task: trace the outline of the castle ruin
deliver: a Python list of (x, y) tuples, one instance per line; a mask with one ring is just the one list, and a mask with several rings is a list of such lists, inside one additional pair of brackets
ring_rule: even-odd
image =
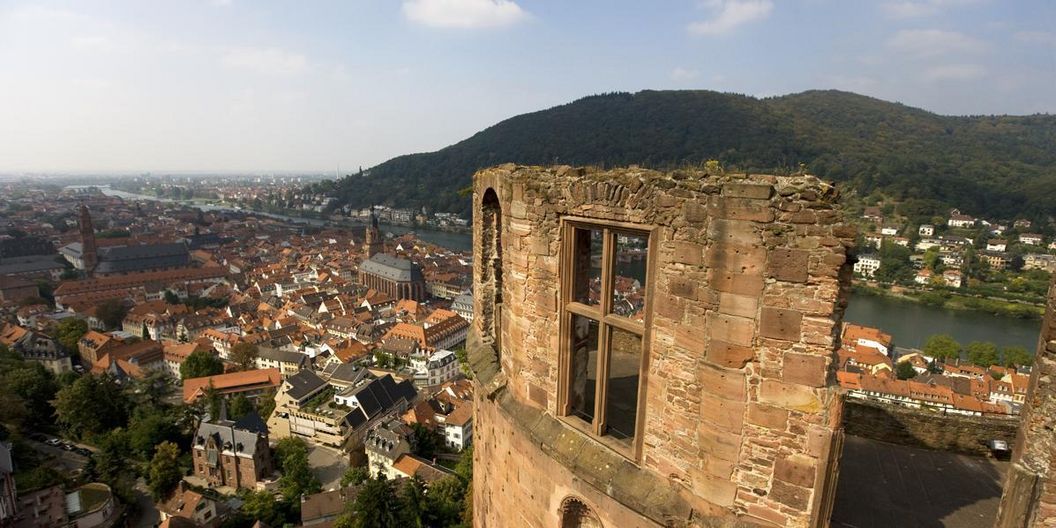
[(842, 222), (833, 187), (811, 176), (763, 176), (684, 170), (664, 172), (633, 168), (606, 171), (563, 166), (549, 168), (506, 165), (479, 171), (474, 178), (475, 318), (467, 349), (476, 384), (474, 526), (589, 527), (826, 526), (831, 511), (841, 447), (841, 400), (834, 378), (834, 358), (849, 279), (848, 254), (855, 230)]

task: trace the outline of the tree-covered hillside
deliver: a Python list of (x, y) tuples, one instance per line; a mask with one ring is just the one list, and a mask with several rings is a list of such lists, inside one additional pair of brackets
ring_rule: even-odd
[(878, 189), (900, 200), (913, 199), (916, 207), (942, 213), (954, 205), (971, 214), (1010, 218), (1019, 215), (1039, 217), (1056, 213), (1056, 115), (949, 117), (850, 93), (834, 91), (815, 91), (764, 99), (706, 91), (647, 91), (590, 96), (561, 106), (508, 119), (437, 152), (399, 156), (358, 175), (313, 186), (312, 191), (323, 192), (358, 207), (374, 203), (468, 214), (469, 199), (459, 194), (477, 169), (502, 163), (592, 165), (612, 166), (633, 164), (661, 168), (716, 159), (732, 170), (789, 172), (805, 164), (808, 171), (836, 182), (847, 182), (862, 194)]

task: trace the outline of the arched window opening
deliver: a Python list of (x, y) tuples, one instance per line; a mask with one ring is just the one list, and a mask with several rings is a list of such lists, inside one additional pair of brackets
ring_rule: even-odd
[(485, 336), (495, 344), (496, 352), (501, 353), (502, 260), (501, 237), (501, 207), (495, 189), (487, 188), (482, 196), (481, 209), (481, 253), (482, 265), (481, 288), (481, 329)]
[(587, 505), (577, 498), (569, 497), (563, 501), (561, 509), (561, 521), (560, 528), (603, 528), (599, 519)]

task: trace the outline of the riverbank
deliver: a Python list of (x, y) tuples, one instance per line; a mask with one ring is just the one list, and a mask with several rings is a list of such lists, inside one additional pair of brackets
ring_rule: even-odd
[(853, 286), (854, 294), (882, 297), (900, 301), (920, 304), (955, 311), (970, 311), (1005, 317), (1030, 320), (1040, 320), (1045, 310), (1044, 306), (1003, 300), (979, 297), (938, 290), (920, 292), (912, 290), (905, 290), (897, 291), (856, 281)]

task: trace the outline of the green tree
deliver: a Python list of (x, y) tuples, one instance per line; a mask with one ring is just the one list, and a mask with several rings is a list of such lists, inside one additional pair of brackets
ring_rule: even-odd
[(340, 485), (344, 487), (351, 485), (359, 485), (371, 478), (368, 468), (364, 466), (354, 466), (349, 468), (348, 468), (341, 478)]
[(434, 431), (418, 423), (412, 424), (413, 435), (411, 440), (414, 454), (426, 459), (432, 459), (443, 445), (443, 439)]
[(123, 321), (128, 312), (128, 308), (120, 299), (109, 299), (101, 303), (96, 306), (96, 317), (108, 328), (117, 328), (121, 327)]
[(232, 347), (230, 354), (230, 360), (237, 364), (240, 370), (248, 370), (252, 368), (259, 354), (258, 348), (256, 344), (245, 342), (240, 342)]
[(197, 350), (188, 355), (180, 367), (181, 379), (186, 379), (217, 375), (223, 373), (224, 369), (223, 363), (221, 359), (210, 352), (205, 350)]
[[(59, 389), (53, 374), (37, 362), (27, 362), (19, 359), (6, 364), (0, 364), (0, 391), (5, 389), (11, 392), (12, 397), (20, 400), (24, 424), (36, 428), (45, 428), (54, 423), (54, 414), (55, 410), (51, 402)], [(12, 408), (3, 405), (1, 415), (11, 412), (17, 415)]]
[(308, 445), (303, 439), (296, 437), (287, 437), (279, 441), (276, 447), (276, 455), (282, 475), (279, 481), (279, 486), (285, 498), (292, 501), (298, 499), (303, 495), (315, 493), (321, 490), (321, 484), (316, 476), (312, 473), (308, 458)]
[(960, 358), (961, 346), (955, 339), (948, 335), (942, 334), (938, 334), (928, 338), (924, 345), (923, 350), (924, 354), (936, 358)]
[(155, 448), (164, 443), (175, 443), (180, 441), (182, 435), (174, 417), (157, 409), (150, 408), (142, 409), (131, 419), (128, 428), (128, 434), (130, 445), (143, 459), (148, 459), (155, 454)]
[(160, 501), (169, 495), (176, 487), (182, 478), (183, 472), (179, 464), (180, 450), (176, 444), (167, 441), (159, 444), (149, 465), (148, 478), (149, 487), (155, 500)]
[(997, 348), (993, 343), (975, 341), (968, 344), (966, 348), (969, 361), (978, 366), (984, 367), (988, 367), (998, 362), (998, 355)]
[(110, 486), (116, 495), (124, 501), (129, 502), (136, 500), (133, 488), (134, 481), (133, 466), (129, 464), (132, 454), (129, 444), (127, 432), (120, 428), (114, 428), (98, 435), (96, 444), (99, 449), (92, 455), (88, 468), (89, 472), (98, 480)]
[(240, 393), (229, 400), (228, 412), (229, 418), (233, 420), (237, 420), (253, 412), (256, 412), (254, 405), (244, 394)]
[(392, 482), (388, 481), (382, 474), (377, 479), (370, 479), (361, 487), (355, 501), (351, 505), (351, 511), (347, 511), (335, 521), (335, 528), (403, 528), (403, 523), (401, 517), (401, 502)]
[(905, 362), (898, 363), (896, 369), (896, 375), (899, 380), (904, 380), (909, 379), (914, 377), (918, 374), (909, 361), (903, 361)]
[(166, 290), (164, 294), (164, 299), (166, 303), (171, 305), (180, 304), (180, 299), (177, 294), (170, 290)]
[(54, 405), (56, 410), (57, 422), (69, 433), (78, 439), (103, 434), (114, 429), (125, 426), (128, 420), (130, 405), (129, 399), (120, 386), (108, 375), (99, 376), (87, 375), (81, 377), (71, 385), (63, 388), (57, 392)]
[(84, 320), (77, 318), (70, 317), (63, 320), (57, 326), (55, 334), (56, 340), (68, 351), (74, 352), (78, 350), (78, 343), (81, 338), (88, 330), (88, 325)]
[(1003, 348), (1001, 352), (1002, 360), (1002, 364), (1007, 367), (1018, 366), (1029, 366), (1033, 364), (1033, 356), (1028, 352), (1026, 348), (1018, 346), (1008, 346)]

